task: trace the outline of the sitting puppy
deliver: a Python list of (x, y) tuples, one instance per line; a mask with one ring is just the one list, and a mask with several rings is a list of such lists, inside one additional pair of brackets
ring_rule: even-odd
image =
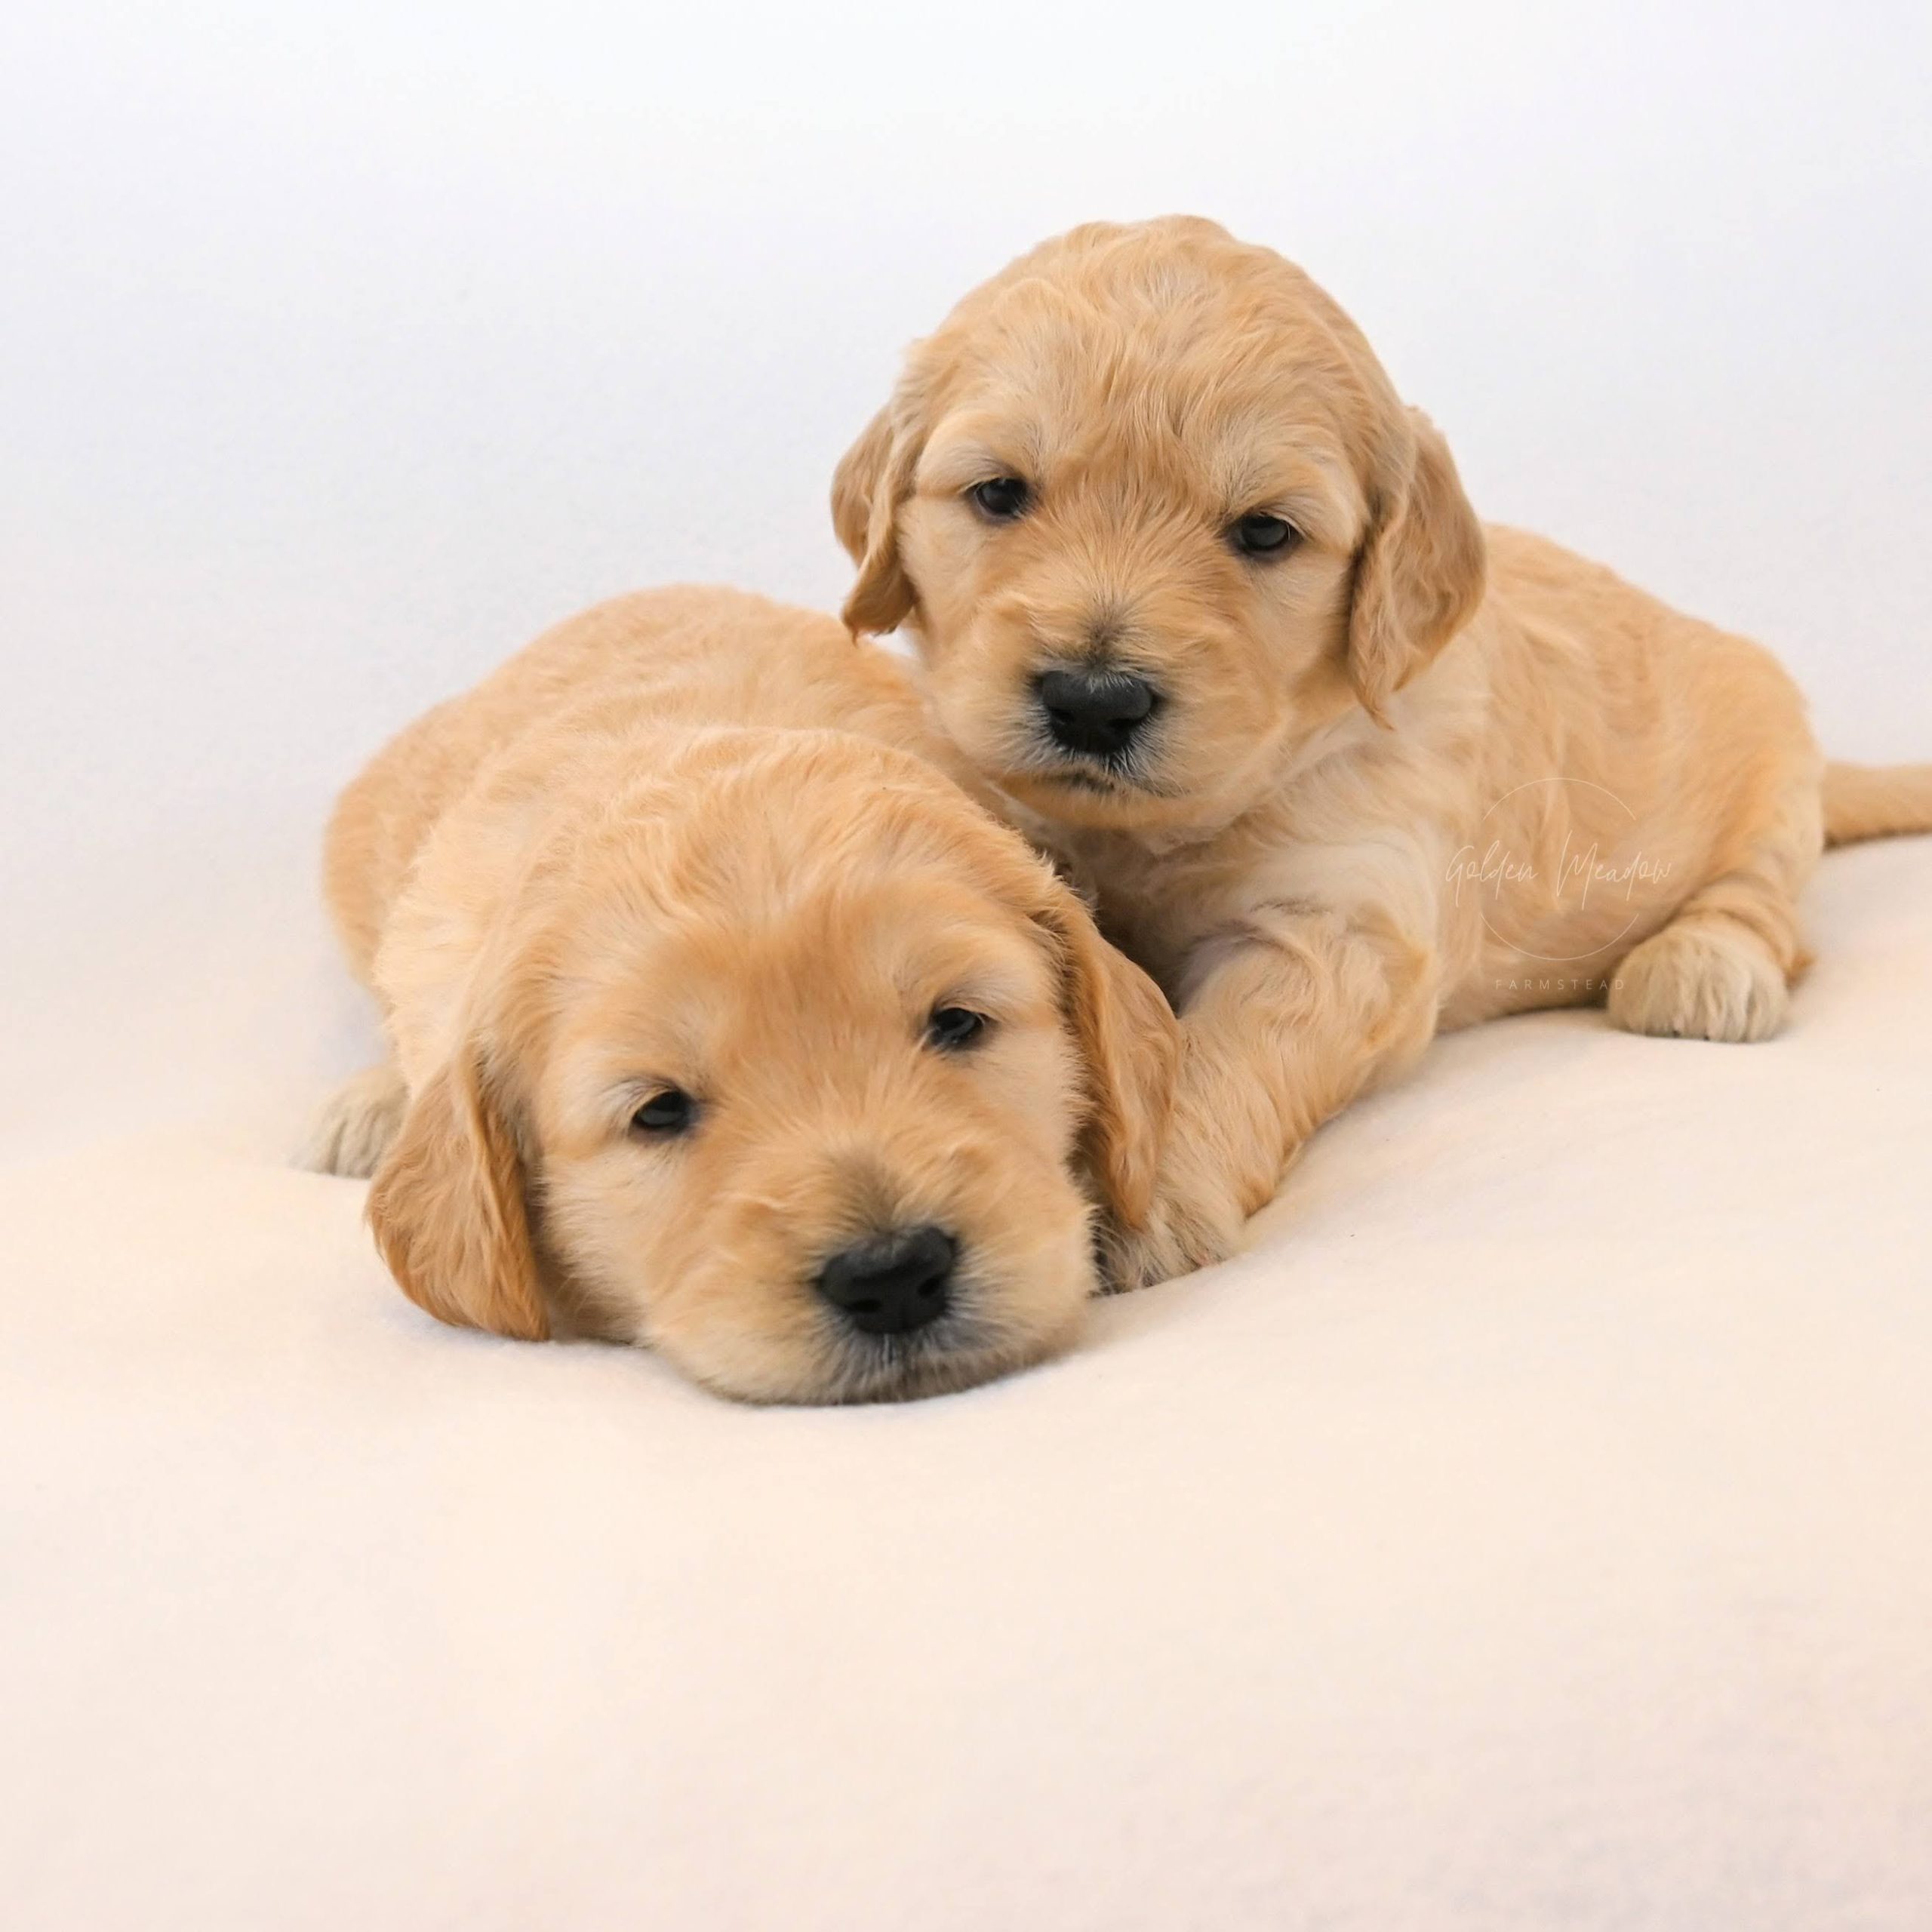
[(923, 656), (938, 719), (982, 774), (1032, 814), (1033, 829), (1097, 890), (1103, 928), (1155, 974), (1183, 1014), (1183, 1058), (1152, 1226), (1129, 1271), (1153, 1279), (1223, 1254), (1313, 1129), (1364, 1087), (1414, 1063), (1436, 1030), (1526, 1008), (1606, 999), (1613, 1023), (1644, 1033), (1744, 1041), (1775, 1031), (1802, 960), (1796, 901), (1822, 841), (1932, 826), (1932, 766), (1880, 773), (1821, 764), (1792, 683), (1761, 648), (1679, 614), (1552, 543), (1478, 523), (1441, 435), (1395, 392), (1349, 318), (1295, 267), (1198, 219), (1086, 227), (1040, 247), (969, 296), (910, 356), (897, 391), (842, 461), (832, 490), (835, 527), (859, 571), (844, 614), (855, 632), (908, 627)]
[(1147, 1211), (1177, 1049), (1175, 1022), (1152, 983), (1100, 940), (1086, 911), (1046, 865), (944, 775), (905, 673), (828, 619), (728, 591), (682, 589), (623, 598), (563, 623), (466, 696), (435, 709), (385, 749), (342, 797), (327, 841), (327, 893), (352, 963), (381, 1002), (395, 1063), (349, 1083), (319, 1124), (312, 1165), (374, 1175), (369, 1218), (405, 1293), (441, 1319), (531, 1340), (567, 1333), (650, 1344), (710, 1388), (755, 1401), (842, 1401), (905, 1397), (961, 1387), (1038, 1358), (1066, 1343), (1094, 1287), (1096, 1201), (1130, 1226)]

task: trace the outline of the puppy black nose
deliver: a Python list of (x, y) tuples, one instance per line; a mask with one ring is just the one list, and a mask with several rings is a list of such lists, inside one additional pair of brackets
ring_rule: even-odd
[(936, 1226), (928, 1226), (873, 1235), (836, 1253), (826, 1262), (816, 1281), (819, 1293), (863, 1334), (884, 1335), (909, 1332), (928, 1324), (946, 1311), (958, 1246), (955, 1237)]
[(1106, 756), (1123, 751), (1155, 708), (1158, 695), (1151, 683), (1133, 674), (1115, 669), (1056, 669), (1046, 672), (1038, 679), (1038, 695), (1051, 737), (1064, 749), (1084, 755)]

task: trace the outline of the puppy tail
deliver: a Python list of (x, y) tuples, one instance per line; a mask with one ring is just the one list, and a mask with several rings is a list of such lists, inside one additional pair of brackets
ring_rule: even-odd
[(1875, 767), (1834, 761), (1826, 766), (1822, 795), (1826, 844), (1839, 845), (1878, 837), (1932, 832), (1932, 763)]

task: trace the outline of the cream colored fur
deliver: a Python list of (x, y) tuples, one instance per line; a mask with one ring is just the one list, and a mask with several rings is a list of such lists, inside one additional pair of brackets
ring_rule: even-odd
[[(1762, 648), (1666, 606), (1607, 571), (1534, 535), (1478, 523), (1440, 433), (1400, 400), (1358, 331), (1297, 268), (1204, 222), (1177, 219), (1128, 227), (1093, 225), (1043, 245), (971, 294), (911, 354), (898, 389), (839, 466), (834, 521), (859, 570), (845, 614), (855, 631), (906, 627), (921, 650), (937, 717), (964, 753), (1097, 897), (1106, 931), (1158, 977), (1183, 1014), (1183, 1060), (1154, 1222), (1131, 1267), (1148, 1280), (1223, 1254), (1316, 1127), (1356, 1094), (1411, 1066), (1437, 1031), (1530, 1008), (1602, 1001), (1615, 1023), (1644, 1033), (1747, 1041), (1776, 1032), (1804, 961), (1797, 900), (1825, 838), (1932, 826), (1932, 768), (1825, 774), (1797, 689)], [(1128, 752), (1103, 761), (1064, 752), (1045, 732), (1035, 684), (1045, 669), (1100, 665), (1148, 679), (1160, 706)], [(1295, 535), (1278, 556), (1237, 555), (1234, 525), (1255, 513), (1280, 518)], [(1022, 514), (989, 515), (973, 493), (993, 478), (1025, 485)]]
[[(952, 783), (903, 667), (823, 617), (728, 591), (675, 589), (618, 599), (558, 626), (472, 692), (432, 710), (381, 752), (342, 797), (327, 842), (328, 894), (352, 963), (380, 1000), (395, 1062), (349, 1082), (318, 1124), (311, 1158), (335, 1171), (374, 1174), (371, 1223), (401, 1287), (441, 1319), (530, 1339), (573, 1333), (651, 1344), (710, 1387), (755, 1400), (848, 1400), (921, 1394), (980, 1380), (1065, 1344), (1096, 1281), (1097, 1215), (1127, 1231), (1146, 1217), (1177, 1048), (1174, 1018), (1147, 977), (1100, 941), (1087, 911), (1027, 845)], [(813, 1287), (829, 1254), (909, 1224), (943, 1228), (959, 1254), (946, 1313), (915, 1334), (859, 1334)], [(655, 1137), (632, 1121), (643, 1102), (673, 1088), (697, 1102), (690, 1132)], [(984, 1017), (984, 1032), (956, 1051), (935, 1043), (933, 1013), (960, 1007)]]

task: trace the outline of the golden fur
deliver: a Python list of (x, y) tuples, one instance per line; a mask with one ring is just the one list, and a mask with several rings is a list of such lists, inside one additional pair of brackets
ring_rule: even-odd
[[(1177, 218), (1131, 227), (1092, 225), (1044, 244), (970, 295), (910, 356), (897, 391), (841, 463), (832, 491), (835, 526), (859, 571), (844, 614), (855, 631), (907, 628), (920, 648), (939, 722), (1074, 873), (1096, 891), (1104, 929), (1155, 974), (1183, 1012), (1184, 1054), (1154, 1221), (1129, 1270), (1152, 1279), (1223, 1254), (1315, 1128), (1364, 1088), (1412, 1064), (1437, 1030), (1530, 1007), (1606, 999), (1614, 1023), (1643, 1032), (1741, 1041), (1775, 1032), (1802, 961), (1796, 900), (1823, 839), (1932, 826), (1932, 767), (1824, 775), (1798, 691), (1761, 648), (1681, 614), (1549, 541), (1478, 522), (1441, 435), (1398, 397), (1353, 324), (1300, 269), (1204, 221)], [(1063, 752), (1045, 731), (1035, 682), (1047, 670), (1100, 666), (1150, 680), (1159, 706), (1126, 751), (1103, 761)], [(1256, 512), (1280, 518), (1297, 534), (1278, 556), (1238, 555), (1234, 523)], [(975, 486), (1004, 477), (1028, 486), (1023, 513), (1004, 521), (974, 504)]]
[[(369, 1214), (381, 1249), (404, 1291), (441, 1319), (528, 1338), (580, 1333), (650, 1344), (709, 1386), (752, 1400), (850, 1400), (915, 1395), (977, 1381), (1063, 1345), (1094, 1284), (1095, 1202), (1130, 1226), (1147, 1211), (1176, 1052), (1174, 1019), (1147, 977), (1101, 943), (1084, 909), (1041, 860), (951, 782), (903, 669), (826, 618), (725, 590), (672, 589), (618, 599), (560, 625), (470, 693), (432, 710), (382, 752), (341, 798), (327, 841), (327, 892), (352, 962), (381, 1003), (395, 1063), (350, 1081), (319, 1124), (315, 1164), (375, 1174)], [(812, 1287), (826, 1256), (857, 1239), (912, 1223), (944, 1226), (959, 1243), (952, 1306), (931, 1327), (888, 1337), (858, 1334)], [(668, 1085), (697, 1097), (695, 1129), (655, 1139), (632, 1124), (641, 1103)], [(964, 1006), (991, 1022), (970, 1048), (945, 1051), (927, 1033), (935, 1008)]]

